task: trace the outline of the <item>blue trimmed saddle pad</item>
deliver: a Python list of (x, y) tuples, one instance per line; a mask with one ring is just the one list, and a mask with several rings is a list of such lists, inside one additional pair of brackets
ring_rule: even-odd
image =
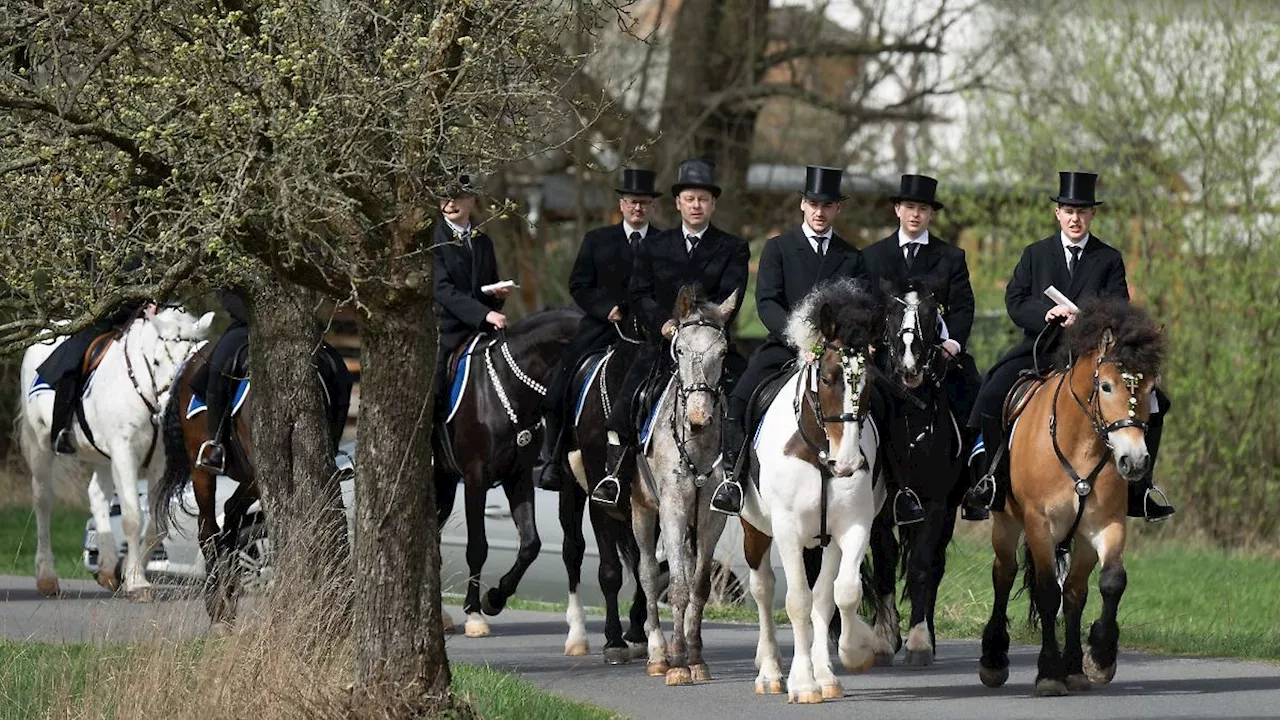
[(34, 379), (34, 382), (29, 390), (28, 397), (32, 397), (41, 392), (51, 392), (55, 389), (37, 373)]
[(599, 374), (613, 354), (615, 349), (611, 349), (595, 358), (588, 373), (577, 394), (574, 413), (574, 428), (578, 425), (589, 390)]
[(454, 369), (453, 380), (450, 387), (448, 410), (445, 422), (451, 422), (454, 416), (461, 405), (469, 379), (472, 355), (476, 346), (485, 334), (479, 334), (470, 341)]
[[(246, 378), (238, 382), (232, 404), (232, 418), (238, 415), (248, 395), (250, 384), (250, 380)], [(185, 419), (191, 419), (207, 410), (207, 404), (204, 398), (193, 393), (186, 411)]]
[(659, 413), (676, 382), (674, 374), (667, 384), (648, 414), (640, 434), (640, 443), (645, 453), (648, 454), (650, 442), (652, 438), (655, 422)]

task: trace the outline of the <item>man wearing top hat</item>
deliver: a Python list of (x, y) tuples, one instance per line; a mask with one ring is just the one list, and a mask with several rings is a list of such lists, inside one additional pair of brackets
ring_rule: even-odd
[(438, 420), (443, 420), (442, 414), (447, 405), (447, 394), (442, 389), (449, 370), (448, 363), (455, 349), (473, 333), (482, 329), (506, 327), (506, 318), (500, 311), (511, 288), (495, 289), (486, 293), (481, 290), (482, 286), (499, 282), (499, 272), (493, 242), (486, 234), (473, 228), (472, 223), (477, 207), (477, 195), (467, 175), (460, 175), (439, 201), (441, 217), (434, 230), (431, 242), (434, 259), (434, 303), (438, 319), (440, 335), (435, 382)]
[[(997, 448), (1006, 441), (1001, 413), (1003, 402), (1020, 372), (1034, 367), (1033, 348), (1040, 333), (1052, 321), (1068, 326), (1075, 321), (1075, 311), (1066, 305), (1056, 304), (1043, 294), (1051, 284), (1078, 306), (1085, 298), (1105, 296), (1129, 299), (1123, 255), (1090, 233), (1090, 226), (1100, 202), (1096, 200), (1096, 173), (1060, 172), (1060, 192), (1049, 199), (1056, 203), (1055, 214), (1061, 231), (1026, 247), (1006, 289), (1006, 307), (1011, 319), (1024, 331), (1024, 339), (990, 369), (978, 395), (969, 425), (982, 431), (982, 450), (975, 449), (974, 469), (987, 471), (964, 496), (968, 519), (985, 519), (989, 509), (1003, 509), (1003, 483), (993, 481), (997, 469), (987, 467)], [(1141, 481), (1129, 484), (1129, 515), (1154, 522), (1166, 519), (1175, 512), (1160, 490), (1154, 489), (1150, 473)], [(1171, 403), (1157, 387), (1158, 410), (1152, 414), (1146, 440), (1152, 468), (1155, 464), (1164, 416)], [(1059, 335), (1048, 332), (1038, 352), (1041, 358), (1052, 354)], [(1000, 472), (1007, 472), (1007, 464), (1002, 458)]]
[(711, 502), (712, 509), (733, 516), (741, 512), (743, 495), (738, 476), (739, 462), (746, 440), (745, 416), (750, 397), (757, 387), (795, 357), (795, 351), (787, 344), (785, 337), (789, 314), (819, 281), (842, 277), (860, 277), (866, 274), (862, 254), (834, 232), (832, 227), (846, 197), (841, 192), (842, 169), (808, 165), (800, 203), (803, 221), (788, 232), (768, 240), (760, 257), (756, 287), (756, 305), (759, 317), (770, 333), (766, 342), (757, 350), (729, 398), (722, 443), (724, 479), (714, 492)]
[[(926, 175), (905, 174), (900, 177), (900, 191), (890, 198), (899, 223), (898, 231), (863, 250), (869, 273), (875, 279), (902, 280), (929, 277), (938, 287), (935, 296), (940, 308), (945, 332), (941, 350), (948, 360), (948, 370), (942, 382), (949, 404), (959, 424), (966, 424), (981, 381), (974, 359), (965, 351), (973, 324), (975, 303), (964, 251), (930, 233), (929, 226), (936, 212), (945, 206), (936, 200), (937, 180)], [(898, 490), (893, 502), (894, 516), (902, 524), (924, 520), (924, 512), (917, 496), (909, 489)]]
[[(623, 490), (617, 474), (626, 454), (633, 444), (635, 431), (632, 425), (634, 394), (657, 364), (668, 356), (668, 344), (676, 328), (671, 316), (681, 287), (697, 283), (707, 301), (720, 304), (735, 295), (740, 309), (747, 282), (750, 251), (747, 242), (710, 224), (721, 189), (715, 183), (714, 164), (707, 160), (690, 159), (681, 164), (671, 191), (682, 220), (679, 227), (651, 235), (641, 242), (635, 256), (630, 283), (630, 310), (636, 315), (647, 336), (627, 374), (608, 421), (607, 474), (591, 493), (592, 502), (615, 505)], [(723, 365), (724, 382), (731, 385), (747, 365), (731, 343), (731, 329), (737, 310), (724, 328), (730, 341)]]
[(590, 353), (609, 347), (618, 336), (619, 326), (625, 331), (633, 325), (628, 300), (629, 285), (634, 253), (649, 235), (660, 232), (648, 222), (654, 205), (661, 193), (655, 190), (655, 171), (639, 168), (624, 169), (622, 186), (617, 189), (622, 223), (593, 229), (585, 235), (569, 278), (570, 293), (585, 314), (576, 335), (567, 348), (543, 404), (545, 430), (543, 448), (535, 474), (542, 489), (558, 491), (562, 483), (562, 463), (560, 458), (567, 387), (579, 362)]

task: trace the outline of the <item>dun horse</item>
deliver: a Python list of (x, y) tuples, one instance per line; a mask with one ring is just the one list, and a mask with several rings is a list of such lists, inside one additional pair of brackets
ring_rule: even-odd
[[(789, 693), (790, 702), (817, 703), (843, 695), (843, 687), (832, 671), (828, 638), (829, 620), (838, 607), (842, 626), (837, 649), (841, 662), (851, 672), (865, 672), (873, 665), (873, 633), (858, 613), (863, 591), (860, 568), (868, 546), (872, 522), (885, 497), (882, 485), (872, 483), (877, 460), (878, 440), (866, 419), (868, 394), (867, 358), (883, 320), (879, 303), (853, 280), (844, 279), (818, 285), (790, 316), (787, 341), (803, 356), (799, 370), (787, 379), (765, 413), (754, 446), (753, 485), (747, 489), (742, 519), (746, 559), (751, 571), (751, 589), (759, 612), (760, 632), (755, 661), (759, 670), (755, 685), (756, 694)], [(772, 614), (774, 578), (768, 550), (776, 539), (787, 580), (787, 612), (793, 628), (796, 649), (785, 689)], [(804, 549), (822, 548), (821, 569), (811, 589), (806, 577)]]
[[(1116, 617), (1127, 580), (1122, 558), (1126, 539), (1127, 482), (1141, 479), (1150, 460), (1145, 441), (1150, 399), (1164, 359), (1162, 336), (1147, 312), (1120, 299), (1094, 300), (1083, 304), (1075, 324), (1065, 329), (1063, 367), (1034, 389), (1019, 415), (1009, 445), (1010, 490), (1004, 512), (993, 514), (992, 543), (995, 554), (992, 577), (996, 598), (983, 637), (979, 679), (988, 687), (998, 687), (1008, 679), (1007, 604), (1016, 573), (1016, 549), (1021, 534), (1026, 533), (1025, 585), (1033, 592), (1029, 616), (1040, 620), (1042, 635), (1035, 694), (1048, 697), (1088, 689), (1091, 683), (1109, 683), (1116, 671), (1119, 629)], [(1088, 648), (1082, 648), (1081, 619), (1089, 589), (1089, 576), (1100, 559), (1102, 564), (1098, 585), (1104, 607), (1090, 630)], [(1056, 628), (1060, 605), (1065, 615), (1065, 648), (1059, 646)], [(1056, 567), (1070, 548), (1069, 566), (1060, 589)]]

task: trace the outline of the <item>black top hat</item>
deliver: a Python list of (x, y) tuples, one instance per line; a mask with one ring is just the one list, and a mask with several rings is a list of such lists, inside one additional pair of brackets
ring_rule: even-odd
[(622, 186), (614, 189), (617, 193), (627, 195), (641, 195), (653, 197), (658, 197), (662, 194), (655, 189), (656, 173), (652, 170), (640, 168), (624, 168)]
[(1098, 174), (1081, 172), (1059, 171), (1060, 189), (1058, 195), (1050, 197), (1053, 202), (1063, 205), (1082, 207), (1090, 207), (1102, 205), (1095, 197)]
[(937, 184), (937, 179), (925, 175), (903, 174), (900, 180), (900, 189), (897, 195), (891, 196), (890, 200), (895, 203), (910, 201), (930, 204), (935, 211), (941, 209), (945, 206), (935, 199)]
[(454, 198), (478, 194), (478, 190), (473, 184), (471, 178), (468, 174), (456, 174), (445, 184), (443, 195), (447, 198)]
[(806, 199), (815, 202), (839, 202), (848, 198), (841, 193), (841, 185), (843, 170), (838, 168), (819, 166), (806, 166), (805, 190), (800, 194)]
[(714, 197), (718, 198), (721, 193), (721, 188), (715, 184), (715, 165), (711, 160), (703, 159), (690, 159), (681, 163), (678, 169), (676, 181), (671, 188), (672, 196), (677, 197), (684, 189), (704, 189), (710, 191)]

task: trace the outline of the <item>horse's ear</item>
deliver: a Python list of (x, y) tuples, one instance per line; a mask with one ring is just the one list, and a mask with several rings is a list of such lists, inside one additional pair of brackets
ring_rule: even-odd
[(719, 312), (723, 321), (727, 321), (737, 307), (738, 303), (738, 294), (736, 290), (719, 306)]
[(1100, 356), (1105, 355), (1107, 351), (1114, 343), (1114, 337), (1112, 329), (1108, 327), (1104, 329), (1098, 345), (1098, 355)]
[(691, 313), (695, 304), (695, 290), (690, 286), (684, 286), (680, 290), (676, 300), (675, 309), (675, 316), (677, 320), (685, 320)]
[(819, 306), (818, 317), (818, 329), (822, 337), (827, 340), (831, 340), (836, 338), (836, 320), (835, 313), (829, 302), (824, 302)]
[(198, 335), (202, 336), (208, 333), (212, 325), (215, 316), (214, 312), (210, 311), (203, 314), (196, 323), (195, 330)]

